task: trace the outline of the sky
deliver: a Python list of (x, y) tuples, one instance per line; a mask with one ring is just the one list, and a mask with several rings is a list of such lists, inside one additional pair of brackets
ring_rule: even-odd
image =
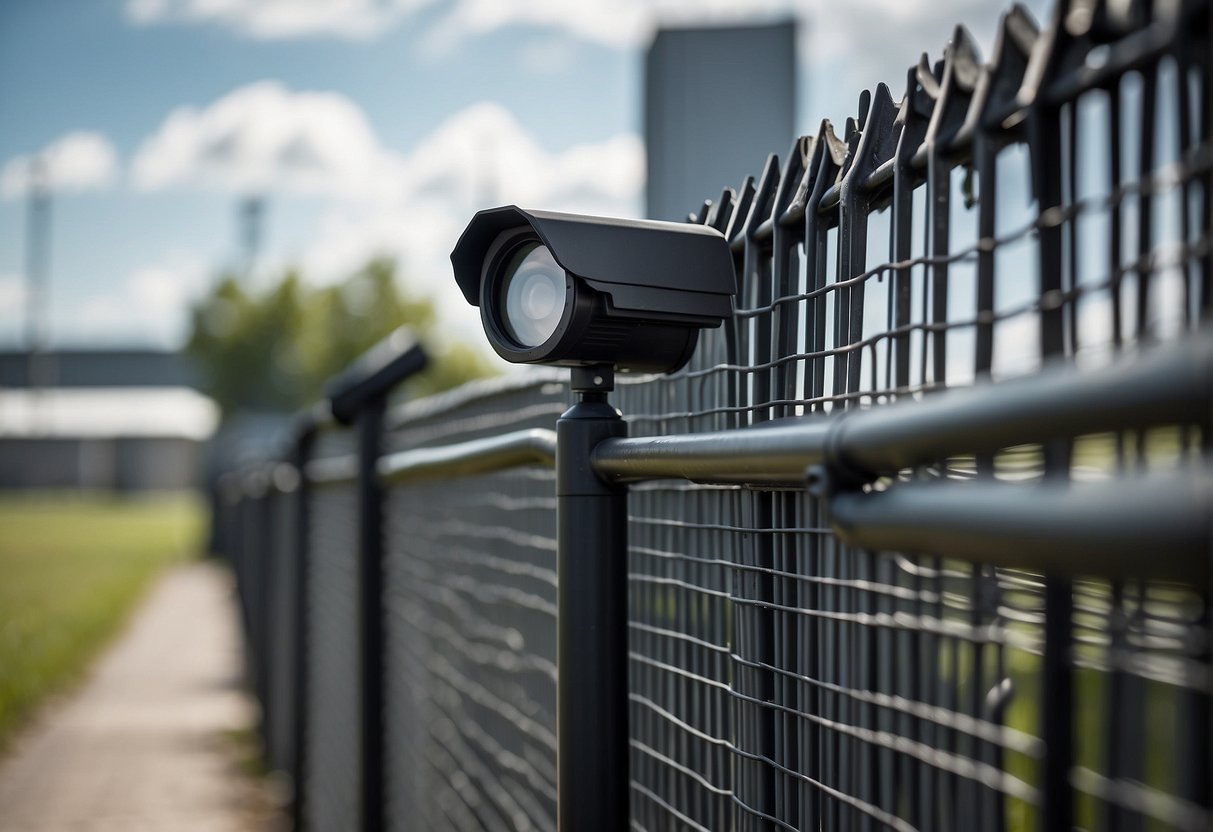
[[(960, 20), (988, 50), (1004, 5), (981, 0), (514, 0), (6, 0), (0, 4), (0, 349), (19, 346), (24, 332), (26, 199), (32, 159), (40, 159), (53, 192), (48, 339), (57, 346), (179, 346), (187, 336), (188, 308), (224, 270), (241, 263), (237, 206), (251, 194), (265, 199), (263, 238), (252, 283), (266, 283), (290, 266), (317, 284), (342, 279), (377, 254), (394, 257), (407, 290), (434, 298), (448, 336), (481, 342), (478, 314), (456, 292), (447, 257), (463, 226), (477, 209), (507, 203), (618, 216), (639, 216), (643, 204), (642, 69), (644, 52), (657, 26), (795, 19), (799, 26), (797, 131), (812, 134), (824, 117), (840, 125), (855, 109), (860, 91), (884, 80), (900, 98), (906, 70), (924, 50), (937, 58)], [(1038, 0), (1027, 5), (1041, 18), (1047, 6)]]

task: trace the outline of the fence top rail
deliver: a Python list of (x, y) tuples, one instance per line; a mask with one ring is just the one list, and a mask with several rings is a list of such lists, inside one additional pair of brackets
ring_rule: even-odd
[(378, 471), (382, 481), (393, 484), (482, 474), (531, 465), (554, 466), (556, 454), (556, 433), (552, 430), (535, 428), (443, 446), (404, 451), (387, 455), (379, 460)]
[(1213, 338), (1200, 336), (1151, 350), (1135, 358), (1093, 371), (1064, 364), (1023, 379), (941, 392), (921, 399), (831, 416), (796, 417), (774, 420), (754, 427), (677, 436), (608, 439), (599, 445), (592, 456), (595, 470), (608, 481), (623, 482), (672, 478), (717, 485), (802, 486), (808, 466), (825, 464), (832, 475), (857, 485), (916, 466), (943, 462), (953, 456), (994, 453), (1008, 448), (1113, 431), (1206, 422), (1213, 402)]

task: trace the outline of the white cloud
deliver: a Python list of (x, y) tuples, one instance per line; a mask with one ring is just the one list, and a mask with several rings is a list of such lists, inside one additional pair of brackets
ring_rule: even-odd
[[(343, 278), (379, 254), (397, 258), (411, 287), (436, 298), (444, 319), (461, 329), (479, 326), (451, 280), (448, 254), (470, 217), (478, 208), (507, 203), (611, 215), (636, 215), (644, 179), (644, 152), (639, 136), (624, 134), (560, 150), (545, 148), (505, 107), (484, 101), (452, 114), (406, 153), (385, 148), (356, 104), (338, 93), (294, 92), (275, 82), (261, 82), (235, 90), (206, 107), (174, 111), (138, 151), (132, 164), (133, 183), (141, 189), (196, 188), (290, 196), (304, 194), (332, 200), (324, 216), (301, 237), (267, 253), (262, 272), (297, 265), (309, 279), (326, 282)], [(151, 281), (153, 270), (135, 277), (149, 282), (141, 297), (160, 298), (167, 281)], [(98, 323), (118, 309), (102, 303), (90, 313)], [(176, 296), (164, 306), (184, 303)]]
[(563, 31), (586, 40), (617, 46), (635, 45), (648, 37), (658, 21), (730, 22), (794, 10), (792, 0), (550, 0), (128, 0), (125, 7), (127, 19), (138, 26), (170, 23), (218, 25), (255, 39), (281, 39), (311, 37), (371, 38), (383, 33), (428, 7), (441, 4), (448, 8), (443, 20), (430, 34), (449, 41), (513, 26), (526, 25)]
[(128, 0), (126, 7), (127, 19), (138, 25), (169, 23), (200, 23), (224, 26), (246, 36), (264, 40), (310, 37), (366, 38), (376, 36), (434, 0)]
[[(906, 71), (925, 52), (937, 59), (957, 22), (966, 22), (986, 50), (992, 44), (998, 17), (1007, 7), (1005, 0), (854, 0), (843, 3), (822, 0), (524, 0), (169, 0), (128, 0), (128, 14), (146, 23), (169, 20), (209, 22), (259, 37), (377, 35), (406, 20), (418, 29), (422, 54), (450, 56), (452, 50), (470, 40), (504, 30), (525, 27), (540, 30), (516, 49), (517, 59), (527, 70), (557, 76), (578, 56), (581, 43), (595, 43), (618, 49), (642, 49), (659, 26), (752, 23), (795, 17), (799, 22), (798, 51), (808, 77), (800, 77), (811, 108), (799, 114), (798, 129), (816, 131), (820, 118), (831, 117), (840, 130), (846, 116), (854, 114), (860, 92), (884, 82), (898, 99), (904, 91)], [(1034, 12), (1045, 13), (1047, 0), (1025, 0)], [(279, 15), (291, 19), (291, 25), (268, 23)], [(423, 7), (428, 14), (414, 16)]]
[(187, 303), (197, 298), (206, 285), (206, 270), (199, 260), (178, 260), (166, 263), (149, 265), (133, 272), (124, 284), (124, 293), (140, 311), (150, 317), (157, 317), (179, 313)]
[(342, 205), (333, 209), (308, 231), (307, 237), (279, 254), (272, 266), (296, 265), (306, 278), (320, 283), (343, 279), (367, 263), (371, 257), (385, 256), (396, 260), (402, 285), (412, 294), (432, 298), (444, 323), (443, 332), (477, 343), (481, 342), (478, 311), (466, 304), (454, 283), (448, 254), (471, 215), (470, 210), (460, 210), (457, 201), (426, 199), (395, 207)]
[[(940, 58), (956, 24), (965, 23), (981, 46), (987, 50), (993, 43), (997, 21), (1010, 4), (988, 0), (862, 0), (839, 4), (813, 0), (813, 10), (805, 16), (806, 37), (800, 48), (802, 59), (809, 63), (809, 83), (832, 107), (835, 94), (843, 94), (848, 100), (847, 114), (851, 111), (861, 92), (882, 82), (888, 85), (895, 99), (900, 98), (905, 89), (907, 69), (915, 64), (925, 51), (934, 61)], [(825, 115), (834, 118), (837, 124), (844, 113), (819, 111), (820, 103), (815, 101), (812, 128), (816, 130), (817, 120)], [(1028, 5), (1039, 5), (1041, 0), (1028, 0)]]
[(186, 332), (188, 304), (202, 295), (207, 285), (209, 272), (202, 259), (183, 252), (171, 252), (158, 261), (135, 270), (117, 285), (95, 292), (67, 297), (53, 308), (51, 327), (53, 340), (60, 341), (155, 344), (170, 347), (179, 346)]
[(184, 108), (174, 111), (139, 149), (132, 162), (132, 179), (138, 189), (192, 188), (243, 193), (249, 191), (321, 196), (352, 202), (402, 206), (421, 200), (461, 203), (506, 201), (553, 206), (575, 204), (633, 211), (643, 183), (643, 147), (638, 135), (627, 134), (553, 153), (542, 147), (503, 106), (487, 102), (471, 105), (441, 123), (408, 154), (384, 148), (359, 106), (340, 93), (293, 91), (274, 81), (263, 81), (234, 90), (205, 108)]
[(522, 66), (535, 73), (552, 74), (564, 71), (573, 65), (578, 56), (578, 44), (570, 38), (557, 35), (551, 35), (529, 40), (522, 48), (519, 55)]
[(530, 205), (542, 203), (548, 207), (576, 206), (633, 210), (644, 180), (643, 142), (635, 134), (623, 134), (600, 142), (576, 146), (561, 152), (548, 152), (522, 127), (508, 110), (496, 103), (484, 102), (469, 106), (444, 121), (401, 160), (406, 199), (447, 194), (470, 201), (481, 199), (487, 203), (515, 202)]
[(5, 319), (20, 314), (24, 308), (26, 296), (26, 285), (24, 277), (18, 274), (0, 274), (0, 319)]
[(156, 190), (177, 186), (245, 192), (274, 190), (295, 193), (361, 198), (374, 193), (390, 197), (390, 189), (399, 179), (394, 155), (383, 148), (361, 109), (343, 94), (324, 92), (294, 92), (275, 81), (264, 81), (236, 89), (203, 109), (185, 107), (174, 110), (138, 150), (132, 162), (133, 183), (141, 190)]
[[(379, 35), (406, 21), (419, 28), (422, 54), (450, 56), (451, 50), (467, 41), (503, 30), (528, 27), (541, 33), (517, 49), (518, 61), (529, 70), (556, 76), (577, 57), (579, 45), (589, 42), (617, 49), (642, 49), (659, 26), (745, 24), (795, 17), (800, 22), (799, 55), (807, 70), (807, 88), (813, 111), (802, 114), (801, 128), (815, 131), (820, 118), (829, 116), (839, 125), (853, 112), (860, 92), (882, 82), (888, 84), (895, 98), (903, 93), (907, 68), (916, 63), (922, 51), (938, 58), (956, 22), (967, 23), (985, 49), (992, 43), (998, 17), (1009, 5), (1001, 0), (815, 0), (491, 0), (128, 0), (128, 17), (137, 22), (206, 22), (259, 38), (322, 37), (369, 37)], [(1047, 0), (1025, 0), (1038, 14), (1046, 9)]]
[(696, 24), (722, 24), (754, 21), (792, 14), (798, 5), (790, 0), (581, 0), (575, 3), (564, 0), (456, 0), (447, 14), (436, 25), (431, 35), (440, 46), (448, 46), (466, 37), (482, 35), (507, 27), (524, 25), (559, 30), (580, 39), (619, 48), (634, 47), (647, 41), (659, 25)]
[(40, 175), (44, 184), (54, 192), (78, 192), (105, 188), (114, 181), (118, 168), (117, 155), (112, 144), (104, 135), (91, 131), (75, 131), (62, 136), (35, 153), (11, 157), (0, 172), (0, 194), (7, 198), (19, 198), (26, 194), (33, 183), (35, 177)]
[(390, 203), (377, 200), (337, 205), (308, 236), (307, 240), (282, 256), (281, 263), (296, 262), (307, 276), (324, 281), (343, 278), (375, 255), (395, 257), (410, 288), (435, 298), (444, 320), (464, 337), (480, 339), (478, 314), (466, 304), (453, 282), (448, 256), (468, 220), (478, 208), (507, 203), (609, 215), (636, 215), (643, 183), (644, 157), (640, 137), (626, 134), (558, 151), (545, 150), (503, 106), (481, 102), (458, 112), (437, 127), (409, 153), (399, 156), (395, 163), (403, 178), (398, 198)]
[[(312, 37), (366, 38), (380, 35), (431, 7), (442, 7), (424, 35), (429, 51), (443, 51), (464, 40), (512, 27), (526, 26), (545, 29), (568, 38), (626, 49), (644, 45), (660, 25), (719, 25), (767, 20), (794, 15), (803, 20), (808, 32), (802, 54), (811, 65), (875, 63), (897, 75), (923, 50), (936, 53), (943, 43), (933, 43), (958, 20), (983, 25), (1008, 4), (984, 0), (857, 0), (841, 4), (824, 0), (550, 0), (127, 0), (126, 15), (135, 24), (199, 23), (223, 26), (243, 35), (261, 39)], [(567, 56), (554, 52), (550, 43), (540, 50), (533, 43), (522, 56), (532, 66), (560, 67)], [(885, 74), (878, 79), (900, 84), (902, 79)]]

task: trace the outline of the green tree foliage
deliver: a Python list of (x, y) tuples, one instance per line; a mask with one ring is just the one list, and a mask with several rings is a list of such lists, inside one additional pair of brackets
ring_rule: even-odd
[[(185, 351), (201, 371), (206, 389), (226, 414), (240, 409), (291, 411), (322, 398), (324, 383), (400, 325), (408, 325), (424, 341), (437, 321), (431, 301), (411, 296), (398, 287), (393, 261), (377, 259), (342, 283), (323, 287), (308, 286), (296, 271), (287, 271), (274, 285), (254, 292), (233, 276), (225, 276), (192, 310), (192, 332)], [(454, 344), (434, 356), (427, 371), (407, 385), (409, 394), (419, 395), (440, 391), (493, 372), (481, 354), (470, 345)]]

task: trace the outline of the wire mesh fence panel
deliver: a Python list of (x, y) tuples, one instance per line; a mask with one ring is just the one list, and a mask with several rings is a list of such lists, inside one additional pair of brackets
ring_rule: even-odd
[[(1119, 824), (1189, 829), (1208, 827), (1208, 626), (1205, 588), (1136, 581), (1067, 580), (949, 560), (854, 550), (831, 535), (822, 503), (799, 494), (662, 485), (632, 489), (631, 518), (633, 809), (636, 828), (988, 828), (1104, 828)], [(1025, 13), (1012, 12), (984, 69), (968, 34), (958, 30), (941, 63), (916, 69), (900, 106), (880, 87), (837, 138), (830, 124), (796, 144), (781, 171), (775, 162), (721, 202), (732, 214), (699, 217), (729, 232), (742, 280), (736, 319), (703, 339), (693, 363), (672, 377), (623, 379), (617, 401), (634, 435), (664, 435), (757, 424), (778, 417), (879, 406), (953, 386), (997, 382), (1064, 360), (1090, 369), (1184, 336), (1209, 316), (1209, 153), (1207, 56), (1185, 40), (1184, 22), (1207, 26), (1207, 12), (1169, 10), (1153, 22), (1156, 50), (1137, 66), (1100, 77), (1066, 74), (1090, 55), (1112, 66), (1122, 32), (1113, 27), (1074, 37), (1064, 28), (1044, 45)], [(1089, 480), (1199, 463), (1208, 425), (1195, 424), (1142, 436), (1098, 436), (906, 471), (875, 489), (923, 481), (996, 479), (1027, 486), (1047, 479)], [(1009, 130), (999, 111), (1014, 110), (1034, 51), (1042, 100)], [(715, 751), (727, 751), (732, 765), (718, 768)]]
[[(711, 486), (659, 480), (630, 487), (628, 527), (629, 729), (632, 828), (934, 830), (1207, 829), (1213, 826), (1210, 760), (1213, 700), (1207, 570), (1165, 581), (1150, 577), (1154, 550), (1114, 580), (1101, 564), (1030, 571), (1031, 549), (994, 563), (926, 540), (912, 552), (871, 551), (842, 543), (831, 520), (832, 492)], [(704, 335), (689, 365), (672, 375), (619, 377), (614, 398), (634, 436), (679, 436), (795, 418), (836, 423), (859, 411), (930, 400), (952, 387), (994, 388), (1056, 364), (1093, 372), (1205, 334), (1213, 305), (1213, 164), (1208, 3), (1061, 2), (1044, 30), (1019, 7), (1006, 15), (988, 61), (961, 27), (938, 63), (912, 68), (899, 98), (878, 86), (839, 130), (828, 122), (694, 218), (728, 237), (740, 282), (735, 316)], [(551, 470), (532, 467), (389, 487), (386, 516), (385, 625), (387, 816), (391, 828), (550, 829), (555, 825), (556, 498)], [(351, 486), (315, 486), (310, 512), (308, 819), (314, 829), (352, 826), (358, 792), (355, 495)], [(1106, 484), (1208, 472), (1210, 413), (1155, 427), (1059, 439), (1050, 424), (1035, 425), (1036, 441), (905, 468), (861, 486), (862, 499), (911, 493), (1081, 494)], [(569, 400), (562, 373), (539, 371), (407, 405), (388, 414), (387, 452), (417, 450), (554, 424)], [(242, 554), (242, 582), (260, 580)]]
[(294, 727), (298, 700), (295, 682), (297, 597), (294, 591), (299, 567), (299, 543), (296, 533), (297, 506), (294, 488), (277, 492), (271, 498), (270, 521), (275, 525), (266, 553), (269, 558), (267, 596), (268, 602), (267, 651), (266, 662), (268, 672), (266, 698), (262, 715), (264, 725), (266, 762), (270, 769), (286, 772), (291, 771), (294, 758)]
[(733, 738), (746, 720), (734, 714), (732, 650), (735, 629), (747, 629), (736, 617), (747, 614), (733, 605), (733, 581), (748, 581), (755, 573), (738, 573), (735, 553), (751, 551), (748, 518), (736, 491), (655, 486), (635, 490), (630, 500), (629, 677), (631, 765), (634, 824), (647, 828), (720, 828), (733, 813), (734, 778), (744, 779), (744, 760), (736, 760)]
[(551, 472), (525, 470), (467, 481), (400, 489), (392, 494), (388, 591), (391, 670), (389, 674), (389, 801), (394, 829), (414, 828), (420, 812), (428, 828), (477, 829), (484, 828), (553, 829), (555, 813), (555, 545)]
[[(394, 487), (389, 493), (385, 574), (388, 822), (392, 829), (555, 829), (556, 564), (554, 475), (549, 468), (524, 468), (496, 474)], [(530, 427), (547, 427), (564, 407), (565, 389), (548, 374), (540, 373), (481, 389), (481, 396), (448, 399), (434, 416), (419, 407), (404, 410), (389, 444), (408, 447), (455, 442)]]
[(531, 428), (552, 428), (559, 416), (568, 408), (567, 373), (547, 368), (527, 368), (524, 372), (502, 378), (472, 383), (453, 391), (406, 404), (389, 412), (386, 418), (386, 451), (404, 450), (444, 445), (496, 436), (503, 433)]

